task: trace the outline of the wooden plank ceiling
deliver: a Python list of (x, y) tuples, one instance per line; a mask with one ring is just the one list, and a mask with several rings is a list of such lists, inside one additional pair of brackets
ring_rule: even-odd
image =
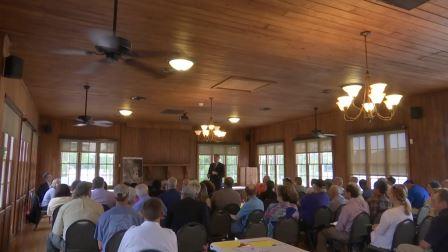
[[(92, 28), (111, 29), (113, 6), (113, 0), (80, 1), (76, 0), (0, 0), (0, 30), (9, 34), (13, 43), (13, 53), (25, 59), (25, 80), (42, 114), (54, 117), (75, 117), (83, 112), (83, 84), (88, 81), (92, 86), (89, 113), (97, 118), (120, 120), (117, 110), (122, 107), (130, 107), (136, 112), (131, 120), (176, 121), (178, 116), (159, 114), (164, 109), (183, 109), (189, 113), (191, 123), (200, 123), (208, 118), (207, 106), (199, 109), (198, 102), (208, 103), (208, 97), (213, 96), (216, 102), (215, 118), (225, 122), (228, 115), (237, 114), (242, 118), (241, 126), (256, 126), (311, 114), (313, 106), (318, 106), (322, 111), (335, 109), (335, 98), (342, 94), (338, 86), (345, 83), (361, 81), (363, 70), (363, 42), (359, 33), (365, 29), (374, 32), (369, 39), (372, 80), (390, 83), (389, 91), (407, 95), (441, 89), (448, 85), (448, 0), (432, 0), (411, 11), (396, 8), (374, 0), (193, 0), (120, 0), (118, 14), (118, 35), (131, 40), (135, 49), (179, 53), (194, 60), (196, 64), (189, 72), (172, 74), (166, 78), (158, 79), (119, 63), (102, 68), (95, 74), (84, 75), (78, 73), (87, 63), (100, 59), (96, 56), (63, 56), (53, 53), (57, 49), (73, 48), (94, 50), (87, 34)], [(272, 81), (276, 83), (250, 93), (210, 88), (230, 76), (235, 76)], [(167, 67), (169, 55), (145, 59), (143, 63), (159, 68)], [(146, 101), (135, 103), (128, 100), (133, 94), (147, 97)], [(271, 111), (260, 111), (264, 107), (270, 107)], [(329, 88), (330, 94), (321, 93)]]

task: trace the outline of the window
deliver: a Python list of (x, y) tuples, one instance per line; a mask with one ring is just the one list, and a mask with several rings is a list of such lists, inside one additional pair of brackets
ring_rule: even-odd
[(306, 181), (307, 186), (311, 185), (311, 179), (333, 179), (333, 166), (332, 143), (332, 139), (313, 139), (311, 140), (307, 140), (299, 141), (295, 142), (296, 161), (297, 171), (297, 176), (302, 177), (303, 181)]
[(238, 165), (239, 145), (215, 144), (198, 144), (198, 160), (199, 182), (207, 179), (208, 170), (210, 165), (213, 161), (213, 155), (216, 154), (220, 155), (220, 162), (226, 165), (226, 176), (233, 178), (236, 184), (238, 180)]
[(104, 141), (88, 140), (84, 141), (78, 140), (71, 140), (63, 139), (61, 142), (61, 182), (70, 185), (74, 180), (79, 179), (83, 181), (92, 181), (95, 176), (101, 176), (109, 186), (113, 186), (113, 175), (116, 159), (116, 143), (112, 141)]
[(380, 178), (387, 176), (392, 176), (396, 178), (398, 183), (402, 183), (407, 179), (408, 171), (408, 150), (406, 137), (406, 133), (403, 131), (395, 131), (393, 132), (381, 132), (362, 135), (350, 136), (349, 139), (349, 150), (350, 160), (349, 164), (352, 175), (361, 179), (365, 179), (369, 181), (372, 186)]
[(263, 178), (266, 174), (277, 184), (282, 184), (283, 179), (285, 174), (284, 173), (284, 162), (283, 143), (275, 143), (271, 144), (266, 144), (258, 145), (258, 158), (259, 172), (260, 182)]

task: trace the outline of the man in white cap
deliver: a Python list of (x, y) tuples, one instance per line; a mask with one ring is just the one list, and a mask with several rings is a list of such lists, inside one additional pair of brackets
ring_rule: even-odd
[(114, 193), (116, 202), (116, 206), (110, 209), (101, 215), (97, 224), (94, 236), (97, 241), (98, 239), (98, 246), (101, 251), (105, 251), (108, 240), (117, 232), (122, 230), (126, 230), (130, 227), (134, 225), (136, 226), (141, 224), (143, 222), (143, 218), (129, 205), (128, 196), (129, 198), (129, 190), (127, 186), (122, 184), (119, 184), (114, 187)]

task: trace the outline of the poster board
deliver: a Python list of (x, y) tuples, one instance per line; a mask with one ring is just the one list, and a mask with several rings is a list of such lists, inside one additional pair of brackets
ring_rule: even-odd
[(143, 158), (139, 157), (123, 157), (122, 162), (122, 179), (123, 183), (127, 183), (131, 184), (136, 183), (138, 184), (143, 182)]
[(252, 184), (254, 185), (258, 183), (258, 168), (256, 167), (240, 167), (240, 176), (239, 180), (241, 182), (238, 184), (245, 186)]

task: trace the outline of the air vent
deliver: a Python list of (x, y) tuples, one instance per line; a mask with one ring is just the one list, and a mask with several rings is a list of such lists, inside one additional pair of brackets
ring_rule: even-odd
[(161, 114), (172, 115), (179, 115), (185, 113), (185, 111), (184, 110), (174, 109), (166, 109), (162, 111), (161, 110)]
[(231, 76), (220, 82), (214, 85), (212, 88), (217, 89), (221, 89), (232, 90), (237, 91), (252, 92), (258, 89), (265, 87), (274, 83), (276, 82), (268, 80), (254, 79), (245, 77), (235, 76)]
[(411, 10), (429, 1), (430, 0), (380, 0), (383, 2), (394, 6), (408, 10)]

